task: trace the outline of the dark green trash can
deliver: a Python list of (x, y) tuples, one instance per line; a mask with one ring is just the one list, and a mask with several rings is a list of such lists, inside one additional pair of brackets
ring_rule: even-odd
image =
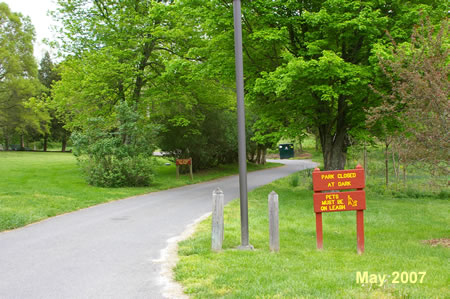
[(292, 144), (280, 144), (279, 147), (280, 159), (286, 159), (293, 158), (294, 156), (294, 145)]

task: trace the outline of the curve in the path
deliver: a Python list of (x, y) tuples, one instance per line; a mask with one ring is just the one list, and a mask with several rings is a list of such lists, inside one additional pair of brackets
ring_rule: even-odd
[[(224, 192), (226, 202), (239, 197), (238, 176), (233, 176), (217, 180), (144, 195), (100, 205), (57, 217), (16, 230), (0, 233), (0, 298), (162, 298), (161, 287), (159, 278), (161, 265), (155, 262), (159, 257), (161, 250), (166, 247), (168, 239), (178, 235), (195, 219), (210, 211), (212, 203), (211, 194), (216, 187), (220, 187)], [(314, 162), (301, 160), (282, 160), (286, 166), (248, 173), (248, 189), (251, 190), (302, 169), (316, 167)]]

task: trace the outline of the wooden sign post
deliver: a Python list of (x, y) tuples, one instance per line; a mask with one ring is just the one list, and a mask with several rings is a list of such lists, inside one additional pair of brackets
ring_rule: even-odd
[[(363, 212), (366, 208), (365, 193), (363, 189), (365, 185), (364, 169), (358, 164), (356, 168), (352, 170), (322, 171), (317, 167), (313, 172), (313, 185), (314, 193), (313, 197), (314, 201), (314, 210), (316, 214), (316, 225), (317, 247), (319, 250), (323, 249), (323, 239), (322, 216), (322, 212), (332, 212), (356, 210), (357, 238), (357, 253), (361, 255), (364, 251), (364, 218)], [(349, 189), (356, 189), (353, 191), (340, 192), (337, 190), (347, 190)], [(324, 193), (321, 191), (329, 191)]]
[(190, 169), (190, 176), (192, 181), (193, 179), (193, 175), (192, 162), (192, 158), (188, 158), (190, 159), (176, 159), (176, 171), (177, 179), (179, 178), (180, 170), (179, 172), (179, 167), (183, 165), (189, 165)]

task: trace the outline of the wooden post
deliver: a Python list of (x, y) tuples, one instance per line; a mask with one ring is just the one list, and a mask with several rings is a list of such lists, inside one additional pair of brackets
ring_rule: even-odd
[(270, 250), (278, 252), (280, 250), (279, 229), (279, 209), (278, 194), (273, 191), (268, 195), (269, 217), (269, 244)]
[[(316, 238), (317, 248), (318, 250), (322, 250), (323, 248), (323, 234), (322, 217), (322, 213), (320, 212), (316, 212)], [(320, 172), (320, 170), (319, 168), (315, 168), (313, 172), (314, 173)], [(318, 193), (318, 191), (314, 190), (315, 193)]]
[(322, 213), (316, 213), (316, 232), (317, 248), (318, 250), (322, 250), (323, 248), (323, 236), (322, 217)]
[(362, 210), (358, 210), (356, 211), (357, 233), (357, 253), (361, 255), (364, 251), (364, 211)]
[(193, 180), (193, 169), (192, 162), (192, 158), (190, 158), (190, 162), (189, 166), (190, 168), (190, 172), (191, 180)]
[[(361, 256), (364, 252), (364, 210), (357, 210), (356, 213), (356, 221), (357, 241), (357, 253)], [(356, 169), (361, 169), (361, 165), (357, 164)], [(355, 190), (363, 190), (363, 188), (358, 188)], [(364, 176), (364, 186), (365, 184), (366, 176), (365, 178)]]
[(215, 251), (219, 251), (222, 249), (222, 245), (224, 238), (224, 194), (220, 188), (216, 188), (213, 192), (213, 200), (212, 223), (212, 243), (211, 248)]

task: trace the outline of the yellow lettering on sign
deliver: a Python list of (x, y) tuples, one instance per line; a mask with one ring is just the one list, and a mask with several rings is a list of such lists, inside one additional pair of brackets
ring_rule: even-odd
[(325, 199), (339, 199), (339, 194), (326, 194), (325, 197)]
[(334, 174), (323, 174), (322, 176), (321, 174), (321, 179), (334, 179)]
[(334, 182), (329, 182), (328, 185), (328, 187), (334, 187)]
[(343, 182), (338, 182), (338, 186), (341, 186), (339, 187), (344, 186), (351, 186), (351, 182), (349, 181), (341, 181)]
[(337, 176), (338, 179), (349, 178), (356, 178), (356, 173), (338, 173)]
[(337, 204), (344, 204), (342, 198), (341, 200), (337, 200)]
[(335, 203), (335, 200), (325, 200), (320, 203), (323, 205), (331, 205)]
[(327, 211), (327, 209), (328, 211), (327, 206), (321, 206), (321, 211)]
[(330, 207), (330, 211), (345, 210), (345, 205), (333, 205), (331, 206)]

